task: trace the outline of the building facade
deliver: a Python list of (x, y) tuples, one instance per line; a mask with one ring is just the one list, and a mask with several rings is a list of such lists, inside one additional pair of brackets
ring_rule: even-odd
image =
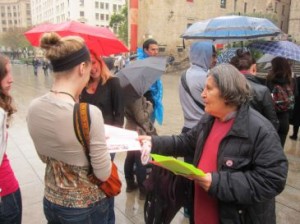
[(30, 4), (30, 0), (0, 0), (0, 8), (1, 18), (0, 29), (0, 33), (2, 33), (6, 32), (15, 28), (26, 28), (31, 26), (31, 17)]
[(160, 45), (160, 51), (179, 56), (183, 50), (183, 42), (180, 36), (191, 24), (197, 21), (224, 15), (236, 14), (261, 17), (264, 16), (271, 19), (280, 28), (285, 32), (288, 32), (288, 27), (290, 4), (291, 0), (268, 0), (264, 1), (258, 0), (175, 0), (166, 0), (162, 1), (158, 0), (148, 0), (146, 1), (138, 0), (138, 45), (141, 46), (143, 41), (151, 36), (158, 41)]
[(120, 11), (125, 4), (125, 0), (61, 0), (31, 0), (32, 21), (33, 25), (36, 25), (44, 22), (59, 23), (70, 20), (78, 21), (92, 25), (103, 27), (108, 27), (111, 15)]
[(289, 23), (289, 33), (291, 36), (292, 40), (296, 41), (299, 45), (300, 43), (300, 1), (298, 0), (291, 0), (290, 18)]

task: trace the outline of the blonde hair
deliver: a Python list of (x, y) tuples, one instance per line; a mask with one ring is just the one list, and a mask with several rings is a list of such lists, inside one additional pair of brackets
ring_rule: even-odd
[(90, 54), (94, 56), (95, 59), (99, 62), (101, 69), (100, 75), (101, 79), (100, 81), (102, 86), (103, 85), (107, 82), (107, 80), (113, 77), (112, 73), (110, 71), (102, 58), (97, 56), (96, 53), (92, 50), (90, 50)]
[(69, 55), (79, 50), (85, 46), (85, 42), (84, 41), (81, 37), (77, 36), (72, 36), (60, 37), (57, 33), (53, 32), (49, 33), (44, 33), (40, 41), (40, 47), (44, 49), (46, 52), (45, 54), (46, 58), (50, 60), (50, 61), (59, 59)]

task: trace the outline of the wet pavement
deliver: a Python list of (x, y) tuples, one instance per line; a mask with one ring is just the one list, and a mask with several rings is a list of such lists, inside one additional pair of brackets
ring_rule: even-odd
[[(41, 67), (37, 77), (33, 75), (33, 71), (32, 66), (20, 65), (13, 65), (13, 72), (15, 81), (12, 92), (18, 111), (15, 115), (11, 126), (9, 130), (9, 138), (7, 151), (13, 168), (20, 184), (22, 194), (23, 206), (23, 224), (41, 224), (46, 223), (43, 213), (42, 205), (43, 193), (44, 164), (40, 160), (37, 155), (32, 141), (27, 130), (26, 118), (28, 106), (31, 100), (48, 92), (51, 87), (52, 81), (51, 75), (44, 77)], [(285, 152), (289, 160), (289, 173), (286, 187), (283, 193), (276, 198), (277, 204), (277, 223), (282, 224), (294, 224), (299, 223), (300, 217), (300, 139), (293, 141), (287, 139), (285, 148)], [(164, 86), (164, 106), (165, 111), (164, 122), (162, 126), (156, 126), (160, 135), (180, 134), (183, 122), (182, 113), (178, 97), (178, 85), (180, 78), (179, 74), (165, 74), (162, 79)], [(118, 166), (123, 185), (121, 194), (116, 197), (115, 204), (116, 224), (143, 224), (143, 201), (138, 199), (138, 192), (128, 193), (125, 192), (125, 184), (123, 168), (125, 153), (118, 153), (115, 160)], [(188, 221), (183, 215), (182, 209), (171, 223), (177, 224), (182, 223), (188, 223)]]

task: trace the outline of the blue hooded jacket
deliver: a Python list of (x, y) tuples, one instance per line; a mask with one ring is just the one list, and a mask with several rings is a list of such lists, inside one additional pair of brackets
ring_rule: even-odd
[[(153, 113), (151, 119), (151, 120), (155, 120), (159, 123), (158, 124), (162, 125), (163, 119), (163, 114), (164, 112), (162, 103), (163, 91), (163, 87), (161, 79), (159, 79), (150, 87), (149, 91), (151, 92), (154, 103)], [(148, 57), (149, 57), (143, 50), (142, 48), (138, 48), (137, 51), (137, 58), (138, 60), (142, 60)]]

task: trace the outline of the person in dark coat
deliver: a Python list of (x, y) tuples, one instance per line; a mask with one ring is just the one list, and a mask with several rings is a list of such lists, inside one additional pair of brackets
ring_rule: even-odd
[(178, 157), (193, 155), (193, 163), (197, 168), (201, 169), (206, 173), (202, 177), (190, 175), (186, 177), (194, 180), (195, 193), (194, 197), (195, 201), (194, 212), (195, 223), (215, 224), (220, 223), (233, 223), (237, 224), (248, 223), (256, 224), (265, 223), (276, 224), (275, 207), (275, 198), (284, 188), (287, 176), (288, 166), (277, 132), (271, 123), (263, 116), (249, 106), (250, 88), (247, 81), (236, 68), (228, 64), (221, 64), (210, 70), (202, 96), (205, 104), (205, 113), (197, 125), (188, 132), (175, 136), (141, 136), (140, 140), (143, 148), (142, 153), (143, 162), (150, 152)]
[(297, 140), (300, 123), (300, 76), (297, 76), (295, 79), (296, 83), (297, 82), (295, 86), (297, 86), (295, 94), (295, 103), (292, 115), (293, 115), (292, 119), (293, 131), (291, 136), (288, 137), (293, 140)]
[[(291, 67), (289, 62), (286, 58), (280, 57), (275, 57), (271, 62), (272, 67), (267, 76), (266, 80), (266, 84), (268, 87), (271, 93), (272, 93), (275, 86), (276, 85), (280, 85), (287, 93), (289, 89), (293, 89), (292, 78), (292, 72)], [(289, 127), (289, 121), (290, 111), (286, 110), (287, 111), (276, 111), (277, 116), (279, 121), (279, 124), (278, 133), (281, 140), (282, 147), (284, 148), (285, 143), (287, 135), (288, 135)]]
[(252, 91), (252, 98), (250, 101), (250, 106), (256, 110), (269, 120), (273, 125), (278, 130), (279, 124), (271, 94), (268, 88), (260, 83), (260, 81), (256, 76), (256, 61), (249, 52), (245, 52), (244, 53), (242, 49), (238, 49), (235, 56), (231, 59), (230, 63), (236, 67), (246, 78), (251, 87)]
[[(124, 108), (123, 101), (122, 92), (120, 84), (118, 77), (112, 75), (102, 58), (96, 55), (97, 54), (90, 49), (90, 53), (91, 58), (92, 66), (89, 83), (86, 88), (84, 88), (81, 94), (80, 99), (81, 102), (85, 102), (97, 106), (101, 110), (105, 124), (114, 126), (119, 127), (123, 127), (124, 121)], [(108, 224), (115, 224), (114, 201), (114, 196), (109, 199), (109, 211)], [(111, 153), (111, 159), (113, 160), (115, 156), (115, 153)]]

